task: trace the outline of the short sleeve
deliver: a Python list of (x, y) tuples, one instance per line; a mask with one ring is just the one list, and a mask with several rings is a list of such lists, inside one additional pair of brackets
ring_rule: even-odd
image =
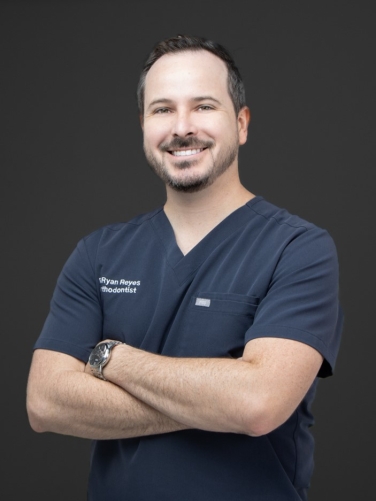
[(253, 325), (247, 331), (245, 341), (262, 337), (272, 337), (293, 339), (310, 345), (322, 354), (324, 361), (319, 373), (320, 378), (332, 375), (338, 352), (343, 321), (343, 315), (338, 299), (338, 263), (336, 249), (333, 241), (326, 231), (315, 227), (311, 227), (291, 240), (285, 247), (275, 268), (267, 294), (261, 302), (256, 312)]
[(68, 259), (59, 277), (51, 302), (49, 313), (39, 338), (35, 344), (34, 349), (42, 348), (61, 352), (76, 357), (86, 363), (92, 349), (102, 338), (102, 309), (99, 299), (98, 286), (96, 282), (93, 266), (89, 259), (85, 241), (82, 240)]

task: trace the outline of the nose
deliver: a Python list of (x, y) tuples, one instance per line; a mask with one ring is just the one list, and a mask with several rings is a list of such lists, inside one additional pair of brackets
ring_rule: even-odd
[(197, 128), (195, 124), (193, 119), (192, 114), (187, 111), (177, 111), (174, 115), (174, 121), (172, 127), (172, 133), (174, 136), (185, 137), (195, 135), (197, 134)]

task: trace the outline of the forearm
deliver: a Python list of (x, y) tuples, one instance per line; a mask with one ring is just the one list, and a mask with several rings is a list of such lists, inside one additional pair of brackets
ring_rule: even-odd
[(84, 372), (84, 365), (81, 364), (82, 371), (72, 370), (57, 370), (45, 375), (31, 371), (28, 388), (28, 409), (31, 425), (37, 431), (48, 431), (92, 439), (112, 439), (125, 438), (164, 433), (186, 429), (186, 426), (179, 423), (161, 413), (114, 384), (96, 378)]
[(104, 376), (142, 401), (176, 421), (183, 423), (188, 427), (212, 431), (240, 433), (257, 436), (269, 433), (287, 420), (302, 400), (315, 379), (323, 360), (321, 354), (306, 344), (287, 339), (270, 338), (252, 340), (246, 345), (242, 359), (218, 358), (175, 358), (152, 354), (126, 345), (120, 345), (115, 347), (109, 364), (104, 369)]
[(114, 349), (111, 361), (104, 370), (105, 377), (146, 403), (173, 419), (183, 423), (190, 427), (219, 432), (252, 433), (248, 418), (253, 405), (253, 415), (257, 418), (258, 409), (256, 392), (253, 392), (253, 400), (249, 398), (251, 393), (249, 382), (250, 369), (249, 364), (232, 359), (194, 359), (163, 357), (122, 345)]

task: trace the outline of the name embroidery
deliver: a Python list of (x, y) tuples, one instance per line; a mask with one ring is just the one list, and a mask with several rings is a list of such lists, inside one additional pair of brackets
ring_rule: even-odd
[[(141, 285), (141, 281), (139, 280), (112, 279), (105, 277), (100, 277), (98, 283), (103, 284), (100, 288), (101, 291), (105, 293), (137, 293), (137, 288)], [(114, 285), (116, 287), (110, 287)]]

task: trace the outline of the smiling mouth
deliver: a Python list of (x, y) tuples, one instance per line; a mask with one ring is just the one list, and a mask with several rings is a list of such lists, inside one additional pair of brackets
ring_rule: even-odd
[(207, 148), (201, 148), (199, 149), (180, 150), (175, 150), (169, 151), (170, 154), (177, 157), (184, 156), (190, 156), (195, 155), (205, 150)]

